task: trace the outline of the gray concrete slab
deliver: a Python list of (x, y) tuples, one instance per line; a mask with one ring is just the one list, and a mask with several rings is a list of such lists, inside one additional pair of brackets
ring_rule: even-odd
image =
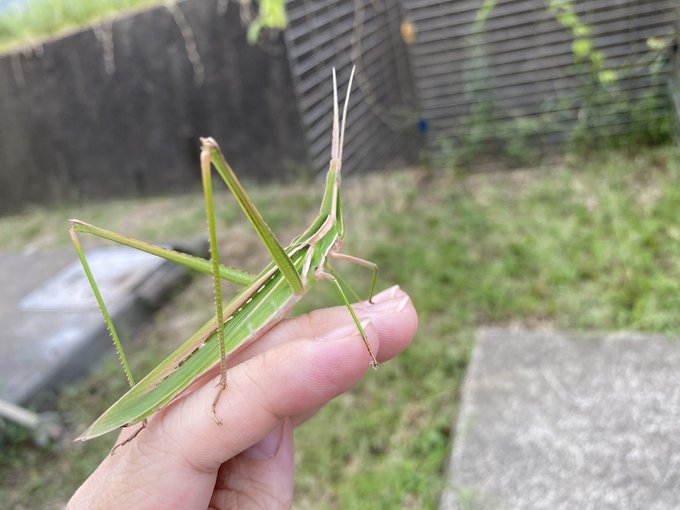
[[(0, 323), (4, 325), (0, 333), (0, 399), (21, 405), (31, 402), (36, 395), (54, 392), (61, 384), (74, 380), (89, 370), (102, 354), (113, 349), (102, 317), (73, 249), (64, 250), (35, 253), (0, 253)], [(91, 267), (121, 337), (128, 335), (148, 317), (173, 287), (180, 283), (185, 273), (180, 267), (143, 253), (123, 247), (107, 247), (90, 250)]]
[(597, 509), (634, 509), (655, 510), (680, 508), (680, 344), (673, 338), (630, 333), (612, 334), (575, 334), (484, 329), (477, 332), (477, 342), (468, 371), (449, 470), (449, 487), (443, 494), (441, 508), (446, 510)]

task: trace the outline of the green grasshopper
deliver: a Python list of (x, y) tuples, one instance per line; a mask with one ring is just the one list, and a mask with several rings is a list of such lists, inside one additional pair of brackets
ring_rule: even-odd
[[(369, 354), (371, 367), (377, 367), (377, 360), (368, 343), (365, 332), (329, 263), (329, 259), (344, 260), (370, 269), (373, 273), (369, 296), (371, 303), (377, 277), (377, 267), (374, 263), (340, 253), (344, 232), (340, 194), (342, 151), (348, 104), (354, 69), (350, 77), (340, 123), (336, 75), (333, 69), (333, 94), (334, 106), (331, 156), (323, 198), (318, 216), (308, 228), (285, 248), (281, 246), (223, 156), (218, 144), (211, 138), (202, 138), (201, 168), (211, 253), (209, 260), (174, 251), (129, 238), (75, 219), (71, 220), (70, 235), (107, 325), (131, 389), (99, 417), (78, 439), (85, 441), (122, 427), (142, 422), (142, 427), (123, 444), (135, 437), (143, 429), (148, 417), (180, 396), (187, 387), (219, 362), (220, 376), (217, 393), (212, 403), (212, 416), (216, 423), (222, 423), (215, 413), (215, 407), (226, 385), (226, 357), (245, 344), (253, 341), (282, 319), (295, 303), (319, 280), (328, 280), (334, 284), (360, 332)], [(201, 327), (184, 343), (141, 380), (135, 383), (119, 338), (90, 269), (78, 237), (80, 231), (150, 253), (212, 276), (215, 295), (215, 316)], [(220, 264), (216, 234), (211, 176), (213, 166), (229, 188), (271, 255), (272, 261), (256, 276)], [(223, 306), (221, 278), (245, 286), (230, 302)]]

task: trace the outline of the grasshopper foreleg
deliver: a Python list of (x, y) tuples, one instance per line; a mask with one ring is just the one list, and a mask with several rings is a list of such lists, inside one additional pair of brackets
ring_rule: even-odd
[(378, 272), (378, 265), (372, 262), (353, 256), (336, 252), (330, 252), (329, 257), (348, 262), (363, 267), (372, 271), (372, 278), (368, 301), (369, 303), (373, 304), (373, 297), (377, 280)]
[(376, 357), (373, 352), (364, 329), (354, 311), (337, 278), (332, 275), (321, 270), (317, 270), (315, 274), (318, 279), (327, 280), (334, 284), (340, 295), (344, 303), (348, 309), (360, 333), (366, 348), (371, 358), (370, 364), (372, 368), (378, 368), (379, 364)]

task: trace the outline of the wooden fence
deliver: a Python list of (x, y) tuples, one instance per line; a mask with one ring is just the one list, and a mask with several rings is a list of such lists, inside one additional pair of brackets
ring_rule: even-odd
[[(634, 128), (635, 118), (625, 112), (628, 105), (637, 114), (651, 118), (668, 116), (667, 81), (670, 66), (677, 0), (574, 0), (571, 4), (578, 24), (591, 32), (585, 35), (586, 43), (574, 43), (574, 31), (550, 7), (558, 4), (549, 0), (447, 0), (403, 0), (406, 15), (416, 28), (417, 40), (410, 48), (411, 63), (423, 114), (430, 124), (430, 144), (435, 147), (440, 140), (469, 139), (471, 132), (483, 123), (494, 129), (520, 130), (524, 127), (539, 139), (533, 141), (549, 145), (564, 141), (580, 120), (589, 101), (598, 101), (599, 111), (590, 120), (594, 133), (622, 133)], [(593, 98), (593, 81), (600, 78), (601, 94)], [(599, 67), (592, 65), (592, 55), (602, 59)], [(585, 52), (581, 62), (577, 62), (579, 52)], [(635, 102), (644, 95), (645, 104)]]
[[(330, 69), (336, 67), (343, 90), (353, 62), (358, 68), (348, 123), (344, 167), (348, 172), (414, 160), (424, 140), (435, 151), (453, 145), (497, 151), (503, 136), (528, 147), (556, 146), (579, 130), (591, 138), (633, 132), (640, 127), (670, 124), (668, 84), (672, 71), (673, 38), (680, 15), (677, 0), (347, 0), (286, 0), (290, 24), (282, 37), (275, 37), (258, 46), (248, 46), (237, 5), (216, 0), (187, 0), (112, 20), (33, 49), (0, 56), (0, 212), (14, 211), (32, 203), (42, 204), (80, 198), (139, 195), (185, 190), (200, 183), (196, 166), (198, 135), (216, 135), (239, 172), (264, 179), (324, 171), (330, 154), (331, 96)], [(559, 16), (557, 5), (573, 6), (571, 20)], [(677, 81), (674, 93), (680, 110)]]
[(200, 188), (199, 136), (215, 136), (238, 175), (260, 180), (281, 179), (309, 169), (308, 160), (284, 44), (281, 37), (270, 44), (267, 51), (248, 45), (237, 7), (222, 13), (216, 0), (173, 3), (110, 20), (37, 46), (0, 55), (0, 213), (19, 210), (33, 204), (45, 205), (73, 200), (141, 196)]
[(325, 171), (330, 153), (330, 133), (332, 114), (330, 68), (336, 66), (341, 91), (344, 91), (353, 63), (357, 66), (346, 133), (343, 167), (346, 171), (374, 168), (392, 160), (412, 160), (420, 144), (414, 136), (416, 124), (395, 127), (392, 123), (392, 112), (406, 103), (413, 109), (416, 104), (406, 49), (399, 35), (401, 12), (398, 0), (383, 0), (379, 2), (324, 0), (288, 0), (287, 5), (289, 25), (284, 34), (303, 127), (312, 166), (317, 172)]

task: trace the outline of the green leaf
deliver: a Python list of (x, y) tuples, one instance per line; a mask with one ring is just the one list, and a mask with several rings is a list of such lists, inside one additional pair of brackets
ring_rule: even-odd
[(658, 37), (649, 37), (646, 41), (648, 48), (654, 51), (660, 51), (665, 49), (667, 45), (667, 41), (662, 38)]
[(596, 68), (602, 67), (602, 66), (604, 62), (605, 58), (603, 53), (599, 51), (592, 51), (590, 55), (590, 58), (593, 65)]
[(557, 14), (557, 19), (560, 24), (566, 27), (570, 28), (574, 27), (578, 25), (578, 19), (574, 13), (570, 12), (562, 12)]
[(247, 29), (247, 40), (250, 45), (256, 44), (262, 27), (262, 24), (258, 18), (250, 23)]
[(589, 26), (580, 24), (573, 27), (573, 35), (578, 38), (582, 38), (587, 37), (590, 33), (591, 31)]
[(284, 0), (260, 0), (260, 10), (259, 17), (261, 21), (261, 25), (266, 28), (285, 29), (287, 25), (287, 18), (285, 8)]
[(612, 70), (603, 70), (598, 73), (598, 79), (600, 83), (605, 84), (613, 83), (618, 79), (618, 75), (616, 71)]
[(496, 0), (485, 0), (483, 4), (480, 8), (476, 14), (475, 19), (475, 24), (483, 24), (494, 9), (496, 4)]
[(576, 59), (580, 60), (586, 57), (591, 53), (592, 49), (592, 43), (590, 39), (578, 38), (573, 41), (572, 46), (572, 51)]

